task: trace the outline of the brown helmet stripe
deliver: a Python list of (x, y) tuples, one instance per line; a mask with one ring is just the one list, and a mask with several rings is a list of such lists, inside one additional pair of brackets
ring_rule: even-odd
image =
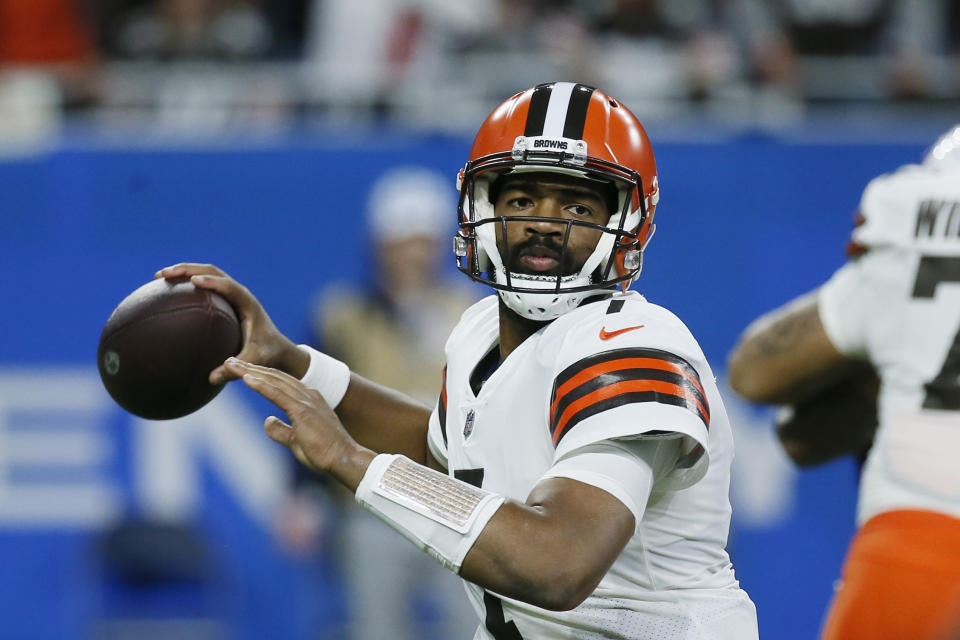
[(590, 99), (595, 89), (587, 85), (577, 84), (573, 90), (570, 99), (563, 131), (563, 137), (575, 140), (580, 140), (583, 136), (587, 112), (590, 103)]
[(528, 137), (539, 136), (543, 134), (544, 125), (548, 106), (554, 83), (540, 84), (536, 87), (532, 96), (525, 126), (524, 136)]
[(595, 89), (586, 85), (562, 82), (537, 85), (532, 95), (525, 125), (524, 135), (528, 137), (544, 136), (555, 137), (562, 137), (578, 140), (582, 138), (591, 97)]

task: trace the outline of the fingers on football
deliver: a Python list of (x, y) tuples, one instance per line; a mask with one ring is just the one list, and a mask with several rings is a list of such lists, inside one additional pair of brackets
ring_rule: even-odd
[[(262, 314), (259, 303), (248, 288), (226, 275), (202, 274), (192, 275), (191, 280), (195, 286), (215, 291), (227, 299), (239, 315), (243, 338), (242, 350), (236, 355), (239, 359), (249, 361), (259, 359), (259, 346), (251, 338), (254, 333), (254, 319)], [(216, 384), (237, 378), (220, 367), (211, 372), (210, 379), (211, 384)]]
[(260, 305), (249, 289), (232, 278), (221, 272), (220, 274), (195, 274), (191, 276), (191, 281), (195, 286), (217, 292), (227, 299), (239, 314), (245, 338), (249, 338), (253, 327), (253, 321), (259, 310)]
[(190, 277), (194, 275), (207, 275), (226, 276), (225, 272), (211, 264), (189, 263), (179, 263), (158, 270), (154, 275), (155, 278), (163, 278), (172, 279)]
[(243, 311), (244, 307), (255, 301), (247, 288), (225, 274), (213, 274), (201, 273), (199, 274), (190, 274), (191, 282), (197, 287), (211, 290), (221, 294), (235, 306), (238, 310)]

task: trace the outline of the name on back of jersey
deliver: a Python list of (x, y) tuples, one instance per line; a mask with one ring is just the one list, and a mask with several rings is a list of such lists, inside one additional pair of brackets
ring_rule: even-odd
[(914, 237), (918, 239), (937, 239), (960, 240), (960, 202), (946, 200), (928, 199), (920, 202), (917, 211)]

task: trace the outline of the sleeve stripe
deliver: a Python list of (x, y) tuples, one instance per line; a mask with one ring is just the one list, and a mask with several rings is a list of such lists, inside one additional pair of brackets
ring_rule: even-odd
[(552, 420), (552, 438), (555, 445), (578, 423), (586, 418), (612, 408), (632, 403), (654, 402), (683, 407), (694, 413), (708, 426), (709, 418), (696, 396), (685, 387), (667, 382), (651, 380), (632, 380), (605, 386), (571, 403), (563, 413)]
[(704, 414), (709, 422), (709, 404), (700, 387), (693, 384), (685, 377), (673, 371), (654, 368), (647, 368), (635, 369), (631, 368), (599, 374), (586, 380), (577, 387), (569, 389), (564, 395), (560, 396), (558, 391), (550, 408), (551, 422), (555, 420), (556, 416), (562, 415), (570, 404), (600, 388), (616, 384), (621, 382), (645, 380), (667, 382), (682, 388), (695, 399), (699, 411)]
[[(690, 410), (709, 428), (710, 419), (699, 399), (687, 389), (679, 385), (658, 380), (629, 380), (604, 386), (571, 403), (561, 414), (551, 419), (553, 441), (555, 445), (573, 426), (589, 415), (594, 415), (606, 408), (619, 406), (628, 402), (658, 402), (683, 407)], [(585, 415), (580, 414), (585, 409), (590, 411)], [(631, 395), (635, 399), (625, 400)], [(612, 398), (620, 400), (611, 403)]]
[(698, 377), (695, 369), (684, 359), (671, 352), (653, 348), (634, 347), (603, 351), (577, 361), (562, 371), (557, 377), (557, 385), (562, 384), (582, 370), (593, 365), (613, 360), (627, 358), (650, 358), (672, 363), (690, 372), (693, 377)]
[(447, 401), (446, 383), (447, 369), (445, 365), (442, 372), (442, 387), (438, 402), (437, 411), (442, 435), (445, 445), (448, 445), (446, 425)]
[(596, 356), (578, 362), (564, 370), (557, 378), (554, 394), (554, 404), (573, 389), (596, 377), (618, 371), (633, 369), (657, 369), (674, 373), (682, 377), (697, 390), (702, 398), (706, 396), (697, 373), (686, 361), (672, 355), (670, 360), (660, 357), (637, 357), (636, 352), (646, 352), (655, 350), (625, 349), (599, 354), (607, 357), (600, 361)]
[[(612, 397), (584, 408), (570, 416), (570, 420), (559, 430), (553, 436), (554, 445), (557, 446), (564, 436), (572, 430), (581, 421), (592, 416), (623, 405), (647, 402), (656, 402), (662, 404), (685, 407), (686, 403), (683, 399), (673, 396), (658, 394), (654, 392), (641, 392), (637, 393), (628, 393)], [(651, 433), (664, 434), (663, 429)]]

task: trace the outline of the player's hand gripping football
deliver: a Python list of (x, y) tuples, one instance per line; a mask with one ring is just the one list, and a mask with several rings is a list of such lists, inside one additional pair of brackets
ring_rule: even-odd
[[(278, 330), (261, 304), (249, 290), (218, 268), (210, 264), (180, 263), (158, 270), (154, 277), (172, 280), (190, 279), (195, 286), (215, 291), (228, 300), (239, 315), (243, 334), (243, 346), (237, 357), (243, 361), (278, 369), (301, 378), (309, 365), (309, 356)], [(210, 384), (220, 384), (237, 378), (239, 374), (224, 366), (219, 366), (209, 374)]]
[(245, 384), (272, 402), (286, 413), (290, 421), (289, 425), (274, 416), (267, 417), (264, 428), (271, 439), (289, 448), (300, 462), (313, 470), (331, 473), (352, 490), (356, 489), (375, 454), (355, 442), (346, 431), (339, 419), (320, 393), (303, 385), (299, 380), (278, 370), (252, 364), (236, 358), (228, 358), (224, 366), (231, 378), (241, 378)]

